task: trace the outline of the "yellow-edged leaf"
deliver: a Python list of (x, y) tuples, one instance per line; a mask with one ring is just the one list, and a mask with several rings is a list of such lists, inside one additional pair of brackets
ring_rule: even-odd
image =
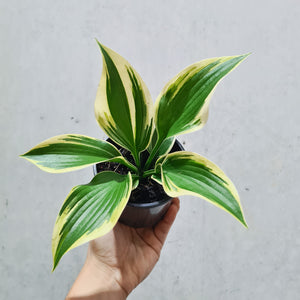
[(36, 146), (26, 153), (20, 156), (31, 162), (44, 171), (55, 173), (59, 173), (71, 171), (89, 166), (96, 163), (107, 161), (114, 161), (123, 164), (133, 170), (137, 169), (124, 159), (119, 151), (113, 145), (108, 142), (86, 136), (74, 134), (66, 134), (53, 137), (44, 141)]
[(155, 104), (155, 122), (158, 133), (158, 139), (161, 141), (166, 138), (200, 129), (206, 123), (208, 116), (208, 107), (210, 98), (215, 87), (222, 78), (231, 71), (249, 55), (245, 55), (224, 57), (207, 59), (191, 65), (182, 71), (177, 75), (164, 87)]
[(135, 157), (148, 146), (151, 137), (153, 124), (153, 106), (150, 94), (145, 84), (140, 76), (126, 60), (118, 54), (110, 49), (102, 45), (98, 42), (103, 58), (103, 71), (97, 93), (95, 104), (95, 112), (96, 118), (100, 126), (107, 134), (110, 138), (123, 147), (130, 150)]
[(62, 256), (71, 249), (101, 236), (107, 233), (114, 227), (118, 220), (129, 199), (132, 188), (132, 181), (131, 174), (125, 175), (121, 175), (117, 173), (109, 171), (105, 171), (96, 175), (90, 183), (85, 185), (80, 185), (73, 188), (67, 197), (58, 215), (54, 228), (52, 242), (52, 249), (54, 265), (53, 270), (55, 269)]
[[(163, 141), (153, 157), (153, 161), (155, 161), (160, 157), (168, 153), (172, 148), (175, 142), (175, 137), (169, 137), (171, 138), (167, 138)], [(149, 153), (153, 152), (155, 146), (157, 142), (157, 132), (156, 129), (153, 133), (150, 144), (149, 145), (147, 151), (148, 149)]]
[[(233, 184), (230, 180), (220, 168), (205, 158), (195, 153), (184, 151), (172, 153), (167, 155), (162, 163), (160, 161), (161, 174), (161, 178), (165, 192), (172, 197), (176, 197), (189, 194), (200, 197), (225, 210), (239, 220), (243, 225), (247, 227), (237, 191)], [(157, 174), (154, 178), (158, 181), (161, 180)]]

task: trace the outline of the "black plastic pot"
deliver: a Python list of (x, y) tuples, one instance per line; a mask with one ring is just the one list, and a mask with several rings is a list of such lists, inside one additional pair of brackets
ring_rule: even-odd
[[(149, 203), (149, 199), (144, 199), (144, 201), (137, 203), (131, 201), (132, 194), (128, 202), (119, 219), (120, 222), (126, 225), (137, 228), (144, 227), (151, 227), (157, 224), (162, 218), (165, 214), (171, 204), (172, 197), (171, 197), (164, 193), (164, 197), (156, 200)], [(176, 140), (170, 152), (182, 151), (184, 149), (180, 142)], [(98, 174), (97, 164), (93, 166), (94, 175)]]

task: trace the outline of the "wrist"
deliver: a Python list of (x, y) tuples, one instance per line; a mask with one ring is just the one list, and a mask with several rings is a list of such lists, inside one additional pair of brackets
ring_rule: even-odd
[(85, 263), (74, 284), (68, 294), (66, 300), (84, 299), (93, 300), (103, 299), (112, 300), (122, 300), (127, 298), (128, 294), (126, 290), (120, 285), (117, 279), (118, 277), (118, 271), (110, 268), (104, 264), (98, 263), (100, 262), (89, 255)]

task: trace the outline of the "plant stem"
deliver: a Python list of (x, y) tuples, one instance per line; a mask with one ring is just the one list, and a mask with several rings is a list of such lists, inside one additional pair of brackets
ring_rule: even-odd
[(144, 178), (152, 175), (156, 173), (157, 172), (153, 169), (149, 170), (148, 170), (143, 173), (142, 177)]
[(121, 161), (115, 161), (125, 166), (132, 171), (137, 174), (139, 173), (139, 172), (136, 166), (135, 166), (129, 162), (124, 158), (124, 159), (119, 160)]
[(144, 169), (147, 170), (151, 164), (155, 155), (157, 152), (162, 143), (162, 142), (159, 138), (156, 143), (147, 160), (145, 164), (145, 165)]
[(141, 174), (142, 170), (141, 169), (140, 158), (138, 153), (134, 152), (132, 152), (133, 157), (137, 167), (138, 173), (139, 174)]

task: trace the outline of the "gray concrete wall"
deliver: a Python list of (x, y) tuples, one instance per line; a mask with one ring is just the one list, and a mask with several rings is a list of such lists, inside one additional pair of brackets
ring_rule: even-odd
[(169, 236), (160, 260), (152, 273), (132, 294), (128, 299), (229, 299), (298, 299), (300, 292), (300, 226), (299, 171), (300, 167), (299, 78), (299, 28), (300, 4), (298, 0), (272, 1), (244, 1), (240, 0), (206, 1), (155, 1), (60, 1), (0, 0), (0, 101), (1, 145), (0, 243), (0, 299), (63, 299), (80, 269), (85, 257), (86, 245), (67, 253), (55, 272), (51, 273), (51, 240), (52, 228), (60, 206), (72, 186), (88, 182), (92, 176), (92, 170), (88, 169), (77, 172), (57, 175), (44, 173), (18, 156), (42, 140), (63, 133), (78, 133), (101, 138), (105, 137), (94, 119), (93, 104), (102, 66), (100, 54), (93, 37), (125, 56), (143, 77), (155, 99), (164, 84), (185, 66), (204, 58), (253, 52), (251, 56), (219, 85), (212, 100), (208, 124), (200, 131), (179, 137), (187, 149), (202, 154), (221, 166), (237, 185), (250, 230), (244, 229), (235, 219), (201, 199), (182, 196), (180, 212)]

